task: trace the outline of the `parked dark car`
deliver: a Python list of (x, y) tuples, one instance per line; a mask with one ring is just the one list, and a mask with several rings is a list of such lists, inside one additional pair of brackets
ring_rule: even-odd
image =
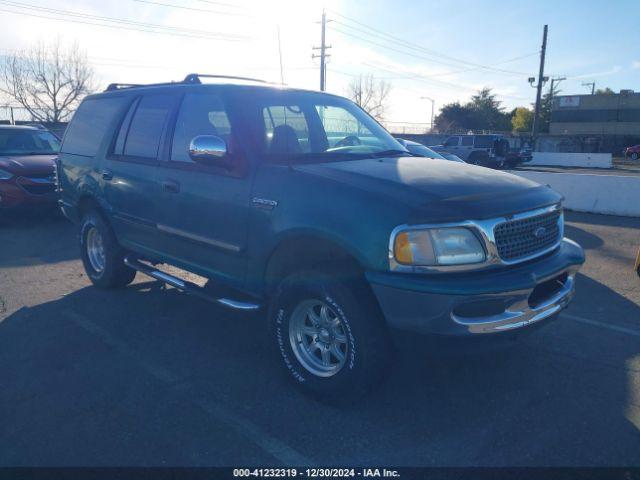
[[(81, 257), (88, 277), (99, 288), (125, 287), (139, 271), (176, 287), (235, 310), (264, 309), (271, 343), (289, 377), (306, 392), (342, 399), (363, 393), (390, 369), (391, 328), (450, 337), (497, 339), (556, 317), (574, 296), (574, 278), (585, 258), (581, 246), (563, 237), (562, 197), (548, 187), (505, 173), (474, 166), (412, 156), (384, 129), (352, 101), (329, 94), (219, 78), (203, 85), (203, 76), (191, 74), (181, 82), (143, 86), (111, 86), (104, 92), (84, 99), (67, 130), (59, 159), (61, 202), (65, 215), (79, 224)], [(167, 263), (209, 279), (204, 289), (160, 268)]]
[(440, 154), (444, 159), (460, 163), (466, 163), (465, 161), (460, 158), (456, 155), (446, 152), (441, 152)]
[(397, 141), (406, 148), (408, 152), (414, 155), (428, 158), (444, 160), (450, 160), (465, 163), (460, 159), (453, 155), (445, 155), (435, 152), (421, 143), (413, 141), (400, 138), (396, 138)]
[(624, 152), (625, 157), (634, 160), (638, 160), (638, 159), (640, 155), (640, 145), (634, 145), (636, 146), (631, 146), (626, 148)]
[(55, 207), (57, 199), (55, 192), (55, 159), (58, 153), (60, 145), (59, 139), (48, 131), (29, 126), (0, 126), (0, 210), (14, 210), (20, 208), (38, 208)]

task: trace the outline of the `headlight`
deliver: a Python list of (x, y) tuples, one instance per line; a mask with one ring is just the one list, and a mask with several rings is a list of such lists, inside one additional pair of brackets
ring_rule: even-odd
[(13, 174), (5, 170), (0, 169), (0, 180), (7, 180), (13, 177)]
[(469, 228), (439, 228), (408, 230), (399, 232), (395, 237), (393, 251), (395, 259), (400, 264), (412, 266), (439, 266), (481, 263), (487, 258), (483, 247), (476, 235)]

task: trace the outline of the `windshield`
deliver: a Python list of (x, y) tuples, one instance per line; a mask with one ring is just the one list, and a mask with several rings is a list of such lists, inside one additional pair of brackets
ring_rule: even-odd
[(0, 155), (49, 155), (58, 153), (60, 146), (60, 142), (54, 135), (47, 131), (24, 129), (0, 129)]
[(299, 92), (275, 91), (254, 96), (254, 101), (243, 101), (243, 109), (257, 131), (254, 137), (258, 139), (258, 151), (272, 161), (297, 162), (345, 160), (379, 156), (407, 154), (407, 150), (394, 139), (387, 131), (355, 104), (345, 99), (312, 92)]

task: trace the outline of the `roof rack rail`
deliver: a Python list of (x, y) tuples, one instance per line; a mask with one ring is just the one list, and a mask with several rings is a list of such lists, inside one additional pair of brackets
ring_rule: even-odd
[(202, 83), (200, 79), (203, 78), (231, 79), (257, 82), (264, 83), (270, 83), (264, 80), (247, 77), (235, 76), (223, 75), (201, 74), (195, 73), (191, 73), (186, 76), (182, 83), (193, 84), (198, 84)]
[(201, 78), (206, 78), (229, 79), (249, 81), (264, 83), (271, 83), (264, 80), (246, 77), (236, 76), (190, 73), (182, 81), (174, 82), (176, 81), (158, 83), (146, 84), (116, 83), (109, 84), (105, 90), (105, 92), (115, 91), (123, 89), (156, 86), (164, 86), (186, 84), (201, 84)]
[(118, 90), (125, 88), (131, 88), (143, 86), (144, 85), (138, 84), (114, 83), (110, 83), (105, 90), (105, 92), (113, 91)]

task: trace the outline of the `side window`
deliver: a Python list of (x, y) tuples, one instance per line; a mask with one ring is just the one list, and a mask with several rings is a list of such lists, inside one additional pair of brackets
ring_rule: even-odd
[(140, 99), (136, 98), (132, 103), (129, 108), (126, 115), (121, 124), (113, 151), (114, 155), (124, 155), (124, 146), (131, 121), (134, 113), (138, 105)]
[(75, 113), (65, 135), (61, 151), (66, 153), (91, 157), (95, 156), (103, 138), (128, 100), (124, 97), (113, 97), (109, 98), (97, 98), (84, 100)]
[(464, 146), (473, 146), (473, 136), (469, 135), (461, 137), (461, 145)]
[(188, 153), (190, 143), (193, 138), (200, 135), (213, 135), (222, 138), (228, 145), (231, 131), (231, 127), (223, 101), (219, 96), (205, 93), (188, 93), (184, 97), (176, 122), (174, 135), (172, 144), (171, 161), (193, 163)]
[(450, 137), (445, 141), (444, 146), (457, 146), (458, 144), (458, 137)]
[(163, 128), (173, 102), (173, 98), (168, 95), (157, 94), (153, 95), (143, 96), (139, 102), (132, 119), (124, 146), (124, 155), (153, 159), (157, 158)]
[(321, 105), (316, 107), (327, 137), (329, 148), (335, 147), (337, 143), (343, 141), (348, 137), (358, 137), (354, 141), (359, 145), (381, 146), (380, 140), (365, 126), (348, 111), (343, 107)]
[[(280, 105), (276, 106), (268, 106), (263, 108), (263, 117), (265, 125), (266, 143), (268, 152), (287, 153), (280, 151), (284, 148), (290, 150), (295, 139), (292, 134), (286, 133), (286, 130), (277, 127), (285, 125), (289, 127), (288, 131), (295, 133), (300, 149), (300, 153), (307, 153), (311, 151), (311, 146), (309, 140), (309, 129), (306, 118), (301, 107), (293, 105)], [(276, 141), (274, 144), (274, 137)]]

